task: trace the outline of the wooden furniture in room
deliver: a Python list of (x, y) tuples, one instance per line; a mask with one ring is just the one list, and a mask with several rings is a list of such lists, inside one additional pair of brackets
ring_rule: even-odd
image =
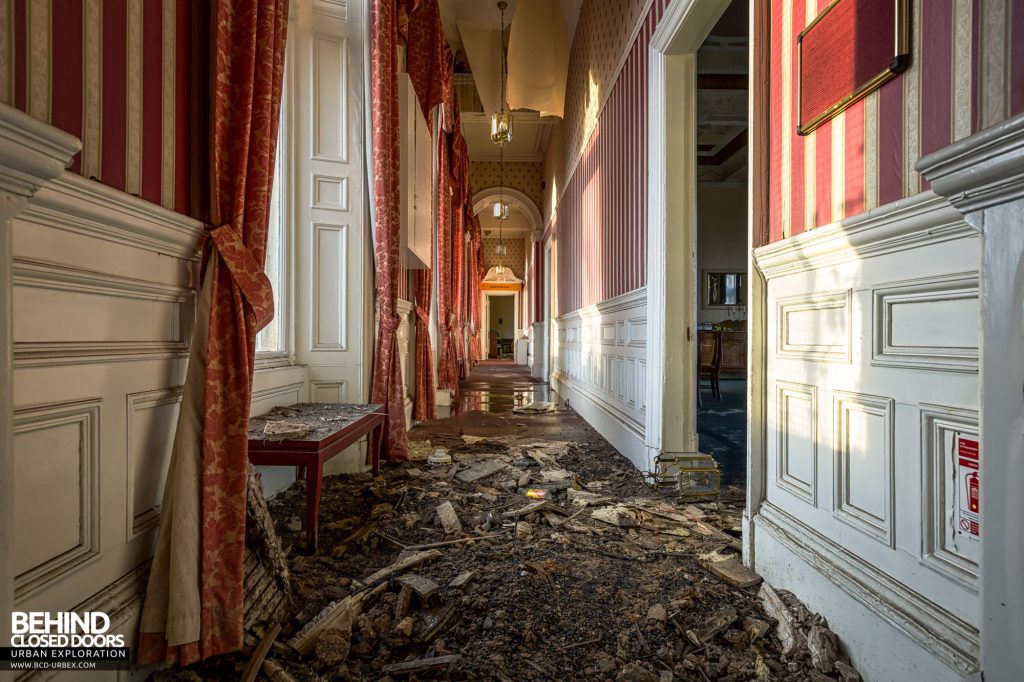
[(249, 419), (249, 459), (254, 465), (299, 467), (298, 476), (306, 481), (306, 512), (304, 525), (308, 550), (314, 553), (317, 547), (318, 516), (324, 464), (363, 437), (368, 437), (368, 450), (374, 476), (378, 471), (385, 415), (381, 404), (301, 403), (292, 406), (278, 407), (264, 415)]
[(743, 331), (722, 331), (720, 337), (720, 372), (731, 372), (746, 373), (747, 351), (747, 332)]
[(488, 351), (488, 359), (494, 359), (499, 357), (499, 341), (497, 332), (491, 331), (488, 335), (489, 342)]
[(698, 331), (699, 344), (698, 359), (698, 404), (701, 399), (700, 392), (702, 380), (707, 380), (715, 398), (720, 400), (721, 396), (719, 383), (721, 358), (721, 332), (715, 331)]

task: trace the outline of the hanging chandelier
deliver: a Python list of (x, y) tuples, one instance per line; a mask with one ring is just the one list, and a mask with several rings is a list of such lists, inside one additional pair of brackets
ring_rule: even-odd
[(503, 146), (499, 146), (499, 201), (493, 205), (493, 215), (498, 221), (499, 236), (498, 238), (499, 242), (496, 247), (495, 251), (499, 258), (499, 272), (503, 271), (504, 267), (504, 257), (507, 253), (507, 248), (504, 243), (503, 238), (503, 224), (510, 214), (510, 205), (504, 200), (503, 191), (504, 187), (503, 170)]
[(512, 113), (507, 104), (507, 58), (505, 42), (505, 25), (504, 14), (508, 3), (502, 0), (496, 4), (501, 12), (500, 26), (501, 76), (501, 93), (500, 110), (491, 115), (491, 127), (490, 138), (495, 144), (502, 146), (512, 140)]

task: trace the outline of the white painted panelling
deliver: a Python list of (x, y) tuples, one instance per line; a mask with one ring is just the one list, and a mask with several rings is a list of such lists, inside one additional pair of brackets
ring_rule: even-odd
[(341, 177), (330, 177), (319, 175), (313, 175), (313, 192), (312, 207), (318, 209), (327, 209), (347, 211), (349, 207), (348, 186), (348, 179)]
[(346, 100), (347, 54), (347, 39), (332, 35), (324, 35), (317, 33), (312, 39), (313, 61), (313, 94), (312, 156), (317, 160), (347, 162), (347, 104)]
[(963, 275), (945, 276), (885, 285), (873, 290), (874, 332), (873, 356), (875, 364), (977, 372), (980, 313), (977, 271)]
[[(755, 250), (756, 265), (766, 277), (765, 323), (766, 496), (752, 520), (754, 567), (769, 581), (794, 590), (834, 623), (847, 615), (830, 607), (840, 601), (830, 590), (842, 590), (864, 609), (856, 618), (876, 618), (903, 634), (873, 644), (893, 648), (890, 660), (905, 648), (919, 647), (937, 657), (950, 672), (939, 679), (957, 679), (970, 669), (978, 651), (978, 602), (968, 558), (951, 550), (946, 536), (952, 510), (940, 484), (946, 462), (939, 442), (949, 436), (939, 426), (955, 422), (967, 428), (977, 404), (978, 236), (946, 201), (927, 192), (834, 226), (825, 227)], [(794, 581), (787, 565), (762, 559), (782, 551), (799, 558), (801, 569), (821, 574), (823, 581)], [(855, 663), (880, 654), (870, 648), (852, 651)]]
[(556, 391), (593, 426), (642, 470), (650, 470), (643, 436), (644, 432), (646, 376), (646, 344), (642, 342), (647, 327), (646, 308), (646, 291), (641, 289), (561, 317), (556, 320), (557, 353), (554, 359), (554, 377)]
[(889, 544), (892, 538), (892, 497), (894, 485), (893, 448), (893, 401), (886, 398), (839, 391), (834, 393), (835, 495), (835, 515), (857, 528), (878, 536)]
[(192, 288), (202, 227), (195, 221), (67, 172), (45, 187), (14, 223), (14, 401), (19, 424), (14, 481), (19, 539), (17, 598), (22, 609), (58, 611), (72, 608), (143, 565), (150, 557), (180, 397), (195, 306)]
[(126, 423), (126, 466), (127, 536), (126, 541), (130, 542), (139, 534), (157, 526), (164, 488), (182, 396), (182, 388), (176, 387), (126, 395), (127, 408)]
[(313, 308), (312, 351), (344, 351), (346, 347), (347, 257), (347, 226), (314, 224), (313, 285)]
[(19, 597), (44, 587), (100, 552), (99, 478), (100, 474), (100, 399), (78, 402), (53, 404), (15, 410), (14, 435), (14, 522), (14, 545), (11, 549), (15, 558), (15, 596)]
[(777, 355), (824, 361), (848, 362), (850, 358), (850, 319), (851, 313), (850, 290), (821, 293), (809, 293), (777, 300), (779, 323)]
[(778, 415), (777, 419), (778, 453), (777, 481), (779, 486), (791, 492), (812, 505), (816, 504), (817, 494), (817, 453), (818, 449), (817, 412), (817, 387), (779, 381), (777, 385)]
[(980, 544), (958, 535), (955, 522), (956, 488), (964, 483), (957, 475), (957, 460), (954, 450), (954, 435), (960, 433), (976, 438), (978, 434), (978, 412), (937, 405), (921, 404), (921, 435), (924, 460), (922, 485), (924, 490), (922, 514), (925, 521), (923, 540), (923, 562), (930, 567), (963, 582), (972, 589), (976, 589), (980, 556)]
[(320, 403), (338, 403), (345, 402), (345, 382), (339, 381), (311, 381), (312, 401)]

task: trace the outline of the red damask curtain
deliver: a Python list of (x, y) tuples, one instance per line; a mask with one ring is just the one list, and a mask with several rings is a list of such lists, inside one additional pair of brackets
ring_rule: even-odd
[(437, 219), (437, 243), (439, 343), (438, 386), (457, 392), (459, 381), (454, 333), (456, 319), (454, 306), (455, 296), (453, 274), (453, 238), (454, 226), (453, 215), (454, 211), (453, 180), (451, 173), (449, 139), (451, 135), (441, 132), (438, 144)]
[(388, 415), (383, 453), (388, 461), (408, 460), (408, 443), (404, 408), (405, 392), (403, 384), (397, 334), (400, 322), (397, 310), (398, 288), (401, 273), (400, 260), (399, 154), (398, 67), (396, 51), (398, 44), (398, 8), (393, 0), (375, 0), (371, 2), (370, 23), (371, 57), (371, 110), (373, 137), (373, 169), (374, 181), (376, 286), (379, 309), (379, 324), (374, 360), (371, 402), (384, 404)]
[(415, 362), (414, 411), (414, 418), (419, 421), (432, 420), (436, 418), (436, 400), (433, 370), (433, 360), (431, 348), (429, 319), (431, 303), (433, 272), (429, 269), (415, 270), (416, 327)]
[(221, 0), (213, 4), (212, 29), (213, 36), (210, 149), (210, 217), (213, 227), (204, 248), (204, 277), (191, 356), (161, 514), (161, 526), (140, 628), (139, 663), (166, 661), (184, 664), (241, 648), (243, 635), (243, 568), (247, 467), (247, 435), (256, 333), (273, 318), (273, 295), (264, 265), (281, 96), (288, 0)]

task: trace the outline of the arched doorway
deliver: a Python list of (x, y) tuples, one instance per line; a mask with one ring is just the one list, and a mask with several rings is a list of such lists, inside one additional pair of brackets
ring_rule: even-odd
[[(474, 212), (480, 217), (482, 236), (484, 240), (484, 267), (487, 272), (500, 265), (510, 268), (513, 276), (500, 284), (501, 291), (495, 289), (496, 281), (481, 287), (484, 332), (481, 336), (482, 357), (489, 357), (489, 332), (498, 331), (489, 318), (491, 297), (495, 295), (495, 303), (514, 305), (513, 313), (499, 316), (503, 321), (500, 337), (505, 346), (501, 356), (508, 357), (519, 356), (518, 361), (538, 368), (547, 362), (547, 348), (543, 314), (536, 293), (544, 290), (544, 272), (537, 262), (535, 244), (542, 238), (543, 228), (541, 213), (535, 202), (522, 191), (509, 187), (492, 187), (479, 191), (473, 198)], [(508, 204), (510, 209), (510, 218), (501, 223), (492, 217), (490, 208), (500, 200)], [(529, 339), (525, 353), (508, 352), (508, 343), (514, 348), (525, 335)], [(497, 243), (499, 235), (508, 252), (499, 259), (492, 247)], [(507, 338), (510, 325), (509, 316), (515, 321), (511, 339)]]

